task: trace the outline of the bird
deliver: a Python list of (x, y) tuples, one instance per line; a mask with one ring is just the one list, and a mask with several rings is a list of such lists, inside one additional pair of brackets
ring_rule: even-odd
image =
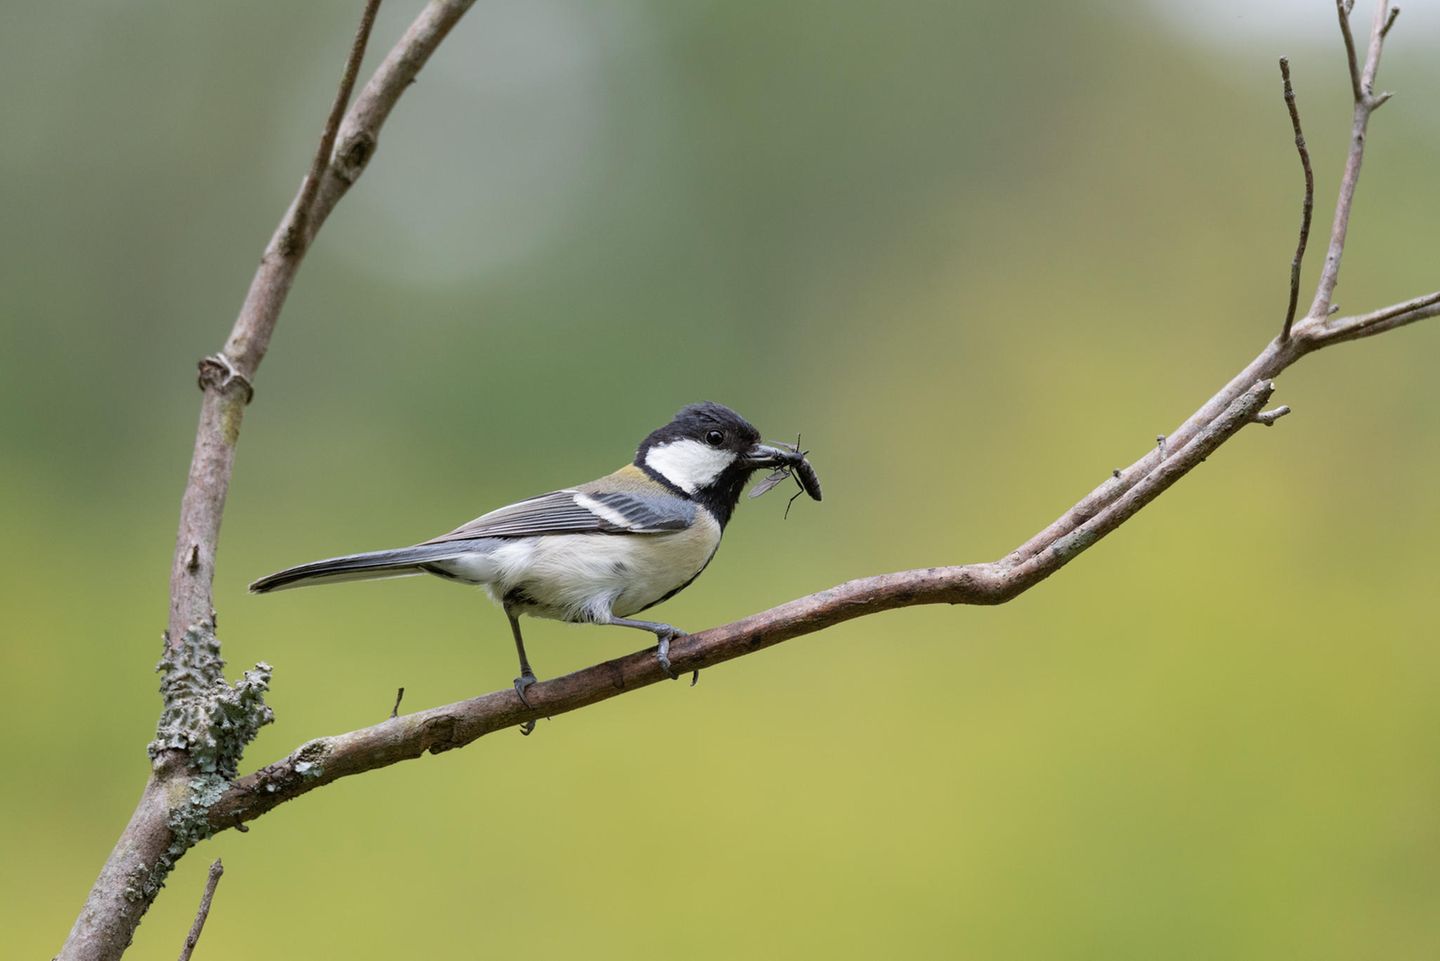
[[(314, 584), (426, 574), (467, 585), (481, 585), (508, 618), (520, 665), (513, 689), (527, 708), (526, 690), (537, 681), (526, 652), (519, 617), (528, 616), (577, 623), (616, 625), (650, 631), (657, 639), (656, 658), (668, 677), (677, 678), (669, 657), (671, 642), (686, 632), (666, 623), (633, 617), (673, 597), (694, 582), (712, 560), (752, 472), (762, 468), (796, 469), (806, 456), (795, 447), (763, 443), (756, 427), (729, 407), (708, 401), (687, 406), (641, 441), (631, 462), (600, 479), (532, 497), (487, 513), (449, 532), (412, 546), (333, 557), (288, 568), (253, 581), (248, 590), (257, 594)], [(535, 721), (527, 721), (521, 733), (530, 734)]]

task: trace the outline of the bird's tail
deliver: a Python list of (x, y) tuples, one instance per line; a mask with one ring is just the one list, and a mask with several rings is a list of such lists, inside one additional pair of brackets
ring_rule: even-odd
[(283, 570), (261, 578), (249, 585), (249, 591), (256, 594), (312, 584), (397, 577), (426, 573), (426, 564), (456, 556), (465, 552), (464, 544), (445, 543), (355, 554), (316, 561)]

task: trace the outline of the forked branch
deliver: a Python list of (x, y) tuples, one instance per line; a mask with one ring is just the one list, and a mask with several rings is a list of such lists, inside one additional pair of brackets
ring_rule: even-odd
[(1329, 314), (1341, 264), (1355, 192), (1363, 159), (1370, 116), (1389, 99), (1390, 93), (1375, 94), (1374, 85), (1388, 24), (1394, 23), (1389, 17), (1389, 0), (1378, 0), (1364, 67), (1357, 65), (1355, 44), (1350, 25), (1350, 14), (1354, 0), (1335, 0), (1345, 43), (1352, 85), (1353, 113), (1350, 142), (1337, 200), (1326, 257), (1314, 299), (1307, 315), (1311, 319), (1324, 317)]
[[(166, 636), (166, 659), (184, 659), (188, 638), (212, 644), (211, 658), (220, 664), (213, 632), (212, 588), (218, 539), (244, 408), (251, 398), (253, 381), (305, 253), (331, 210), (363, 171), (375, 149), (381, 129), (395, 104), (473, 0), (430, 0), (346, 111), (379, 1), (367, 0), (321, 140), (301, 187), (269, 240), (223, 350), (200, 362), (199, 380), (203, 396), (189, 475), (182, 498), (179, 527), (170, 577), (170, 607)], [(202, 833), (205, 795), (195, 792), (196, 761), (188, 750), (162, 747), (136, 809), (97, 878), (58, 957), (64, 959), (116, 959), (123, 954), (171, 866)], [(187, 706), (166, 704), (167, 712)]]

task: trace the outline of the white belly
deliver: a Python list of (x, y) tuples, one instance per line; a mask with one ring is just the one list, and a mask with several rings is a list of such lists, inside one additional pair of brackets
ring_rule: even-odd
[(643, 534), (579, 534), (553, 535), (486, 542), (487, 550), (434, 564), (456, 578), (485, 585), (494, 600), (535, 616), (570, 621), (606, 622), (613, 616), (626, 617), (648, 607), (689, 582), (700, 572), (718, 547), (721, 531), (714, 519), (702, 509), (690, 529), (671, 533)]

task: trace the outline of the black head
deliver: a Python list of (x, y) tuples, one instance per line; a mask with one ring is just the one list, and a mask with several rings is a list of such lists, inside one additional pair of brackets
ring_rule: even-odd
[(775, 465), (789, 456), (788, 452), (763, 444), (756, 428), (730, 408), (710, 401), (683, 407), (671, 422), (651, 433), (639, 446), (634, 463), (652, 477), (669, 487), (701, 503), (713, 512), (723, 525), (728, 520), (749, 477), (756, 469)]

